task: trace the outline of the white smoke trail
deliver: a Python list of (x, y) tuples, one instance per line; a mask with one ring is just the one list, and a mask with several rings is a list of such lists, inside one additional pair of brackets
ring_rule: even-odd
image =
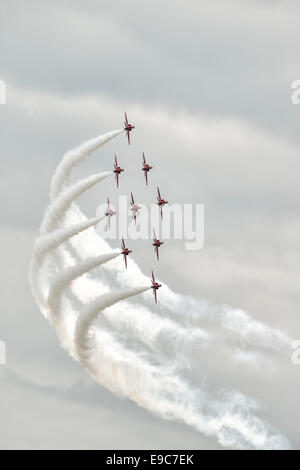
[(52, 180), (50, 194), (50, 199), (53, 200), (57, 197), (62, 190), (73, 168), (80, 163), (86, 158), (93, 152), (108, 142), (122, 133), (124, 129), (112, 131), (89, 140), (83, 143), (78, 147), (72, 150), (67, 152), (58, 166)]
[[(96, 299), (87, 305), (83, 310), (76, 323), (75, 338), (75, 349), (78, 359), (87, 369), (89, 361), (87, 362), (91, 354), (91, 346), (90, 341), (94, 341), (87, 334), (100, 311), (105, 309), (120, 301), (140, 294), (150, 289), (150, 286), (134, 288), (112, 293), (107, 293)], [(92, 346), (96, 346), (95, 342)]]
[(221, 329), (225, 329), (232, 333), (239, 336), (240, 340), (244, 341), (245, 345), (276, 351), (290, 350), (290, 345), (292, 340), (288, 333), (275, 328), (272, 328), (261, 322), (251, 317), (247, 312), (224, 305), (214, 305), (213, 303), (178, 294), (173, 292), (166, 286), (160, 297), (161, 303), (178, 318), (185, 318), (194, 325), (207, 323), (207, 325), (212, 325)]
[(58, 229), (51, 233), (37, 239), (35, 243), (29, 269), (29, 276), (30, 284), (34, 293), (34, 296), (45, 309), (47, 306), (45, 295), (40, 287), (40, 271), (43, 265), (46, 255), (51, 251), (58, 247), (67, 240), (76, 235), (100, 222), (105, 216), (99, 216), (79, 222), (70, 226), (70, 227)]
[(104, 219), (105, 219), (105, 216), (100, 216), (92, 218), (76, 223), (72, 226), (55, 230), (55, 231), (42, 237), (38, 239), (35, 247), (36, 251), (40, 256), (43, 255), (43, 256), (53, 249), (58, 248), (61, 244), (69, 239), (74, 236), (86, 230), (91, 227), (96, 225)]
[[(220, 428), (217, 433), (219, 437), (221, 443), (228, 445), (231, 441), (231, 445), (235, 447), (249, 447), (249, 442), (253, 441), (254, 443), (255, 439), (255, 432), (251, 438), (251, 432), (248, 438), (248, 444), (245, 436), (242, 438), (237, 430), (229, 428), (228, 433), (230, 435), (237, 435), (240, 437), (232, 438), (232, 442), (227, 435), (226, 439), (223, 435), (224, 427), (225, 425), (221, 419), (219, 423)], [(274, 445), (274, 447), (279, 446), (284, 447), (288, 446), (286, 441), (282, 436), (282, 440), (278, 435), (274, 440), (275, 444), (270, 443), (273, 439), (269, 442), (269, 438), (263, 438), (262, 435), (264, 436), (268, 435), (268, 434), (263, 423), (259, 424), (258, 429), (261, 428), (261, 433), (258, 437), (257, 435), (256, 438), (262, 442), (262, 448), (268, 448), (268, 446), (272, 447)], [(253, 412), (243, 410), (241, 416), (231, 416), (230, 412), (228, 418), (226, 415), (226, 420), (230, 421), (231, 418), (234, 422), (237, 422), (240, 427), (247, 427), (248, 421), (254, 419)], [(132, 307), (124, 315), (122, 315), (125, 309), (119, 312), (119, 316), (114, 314), (115, 321), (122, 325), (122, 322), (124, 326), (130, 324), (130, 320), (128, 323), (128, 317), (130, 317), (133, 310)], [(101, 240), (99, 244), (95, 243), (90, 243), (91, 239), (98, 238), (95, 232), (88, 234), (88, 244), (84, 244), (91, 250), (94, 250), (96, 247), (100, 249)], [(131, 273), (131, 268), (126, 273), (126, 279), (128, 275), (129, 282), (141, 282), (145, 280), (145, 276), (141, 275), (136, 276), (134, 272), (134, 276)], [(143, 335), (139, 335), (140, 338), (146, 335), (148, 339), (151, 339), (151, 333), (149, 331), (147, 323), (145, 323), (145, 330)], [(73, 242), (80, 245), (79, 252), (84, 253), (84, 248), (81, 241), (77, 239), (72, 241)], [(232, 398), (228, 396), (228, 410), (232, 405)], [(166, 343), (170, 337), (168, 334), (170, 330), (166, 330), (165, 332), (166, 334), (165, 339)], [(119, 267), (115, 268), (117, 276), (123, 277), (119, 273)], [(239, 396), (236, 406), (238, 409), (241, 399)], [(224, 409), (224, 413), (226, 408), (225, 401), (220, 408)], [(78, 207), (73, 207), (75, 213), (77, 213)], [(162, 331), (162, 324), (156, 329)], [(98, 375), (98, 379), (102, 384), (103, 381)], [(139, 315), (143, 315), (143, 310), (141, 310)], [(127, 390), (127, 396), (132, 396), (129, 394), (129, 390)], [(131, 261), (130, 265), (135, 265), (135, 263)], [(180, 414), (176, 419), (181, 419)], [(204, 433), (206, 428), (204, 425), (203, 431)], [(243, 422), (244, 419), (247, 419), (246, 423)], [(117, 382), (118, 383), (115, 377), (115, 386)], [(247, 402), (244, 407), (247, 409)], [(150, 404), (147, 409), (151, 409)], [(209, 403), (208, 396), (207, 398), (207, 403)], [(241, 441), (245, 442), (242, 446)], [(72, 216), (75, 214), (72, 210)], [(138, 311), (138, 305), (135, 310)], [(99, 356), (99, 362), (102, 360)], [(172, 301), (168, 306), (172, 305)], [(185, 333), (188, 334), (188, 329)], [(218, 409), (217, 405), (214, 406)], [(109, 312), (107, 316), (110, 316)], [(197, 428), (196, 424), (194, 428)], [(260, 448), (258, 444), (257, 448)], [(176, 295), (171, 292), (174, 296)], [(153, 339), (155, 336), (153, 334)], [(101, 339), (97, 336), (99, 340)], [(206, 421), (208, 419), (206, 416)], [(119, 386), (121, 387), (121, 383)], [(184, 410), (184, 414), (186, 410)], [(106, 360), (107, 362), (107, 355)], [(110, 267), (107, 268), (110, 269)], [(141, 372), (138, 373), (141, 374)], [(199, 431), (199, 425), (198, 428)]]
[[(234, 400), (231, 395), (227, 395), (228, 400), (226, 412), (226, 400), (211, 404), (207, 395), (205, 401), (213, 407), (217, 416), (217, 411), (219, 408), (223, 410), (225, 416), (214, 418), (217, 424), (214, 432), (207, 424), (209, 417), (203, 418), (206, 423), (200, 426), (198, 421), (193, 426), (202, 432), (210, 434), (210, 432), (217, 435), (220, 443), (227, 446), (246, 448), (250, 447), (259, 448), (267, 448), (288, 447), (287, 441), (282, 437), (275, 434), (273, 437), (269, 437), (265, 425), (253, 416), (253, 412), (245, 400), (238, 394), (233, 394)], [(156, 331), (164, 332), (162, 324), (165, 319), (160, 319), (159, 325), (148, 324), (144, 312), (145, 309), (131, 306), (129, 310), (119, 307), (119, 312), (114, 314), (114, 319), (116, 323), (127, 325), (135, 323), (139, 312), (141, 321), (140, 327), (142, 330), (142, 322), (146, 320), (144, 324), (144, 331), (137, 335), (141, 338), (144, 336), (151, 340), (151, 334), (153, 339), (157, 336), (150, 328), (156, 327)], [(124, 367), (124, 350), (120, 357), (121, 364), (114, 363), (111, 368), (119, 371), (107, 382), (103, 383), (103, 367), (100, 372), (95, 374), (95, 367), (100, 367), (99, 364), (103, 364), (104, 358), (99, 355), (98, 360), (93, 362), (90, 366), (90, 370), (98, 381), (112, 387), (117, 385), (116, 375), (120, 378), (121, 371)], [(153, 405), (153, 401), (149, 404), (139, 400), (127, 387), (123, 388), (124, 384), (119, 384), (119, 392), (122, 388), (124, 394), (130, 397), (142, 405), (164, 417), (164, 411), (158, 412), (157, 407)], [(87, 345), (87, 350), (84, 354), (89, 354), (89, 348), (93, 358), (95, 354), (91, 341), (93, 340), (88, 336), (81, 340)], [(181, 419), (186, 422), (185, 417), (189, 415), (188, 410), (179, 407), (181, 413), (174, 414), (174, 418)], [(101, 339), (102, 332), (97, 332), (97, 347), (103, 346), (103, 342)], [(109, 361), (109, 355), (104, 354), (106, 366)], [(165, 340), (169, 337), (170, 330), (166, 327), (166, 335)], [(129, 382), (131, 383), (133, 374), (129, 374), (123, 373), (130, 378)], [(88, 239), (96, 237), (95, 233), (90, 233)], [(254, 427), (249, 426), (249, 420), (255, 423)], [(95, 245), (88, 243), (89, 247), (95, 250)], [(134, 375), (142, 376), (144, 382), (144, 377), (140, 371)], [(143, 390), (142, 396), (147, 396), (147, 390)], [(106, 316), (110, 317), (112, 313), (108, 312)], [(231, 413), (230, 408), (236, 408)], [(130, 324), (130, 316), (134, 316), (133, 317)], [(132, 315), (134, 310), (137, 315)], [(186, 335), (190, 330), (186, 329)], [(104, 341), (107, 342), (107, 334)], [(156, 384), (157, 390), (160, 384)], [(73, 208), (77, 213), (77, 208)], [(138, 282), (135, 276), (135, 282)], [(90, 331), (87, 327), (86, 331)], [(243, 433), (240, 429), (244, 429)], [(115, 345), (113, 349), (115, 352)]]
[[(124, 275), (119, 272), (120, 266), (116, 259), (106, 271), (115, 274), (115, 284), (122, 286), (122, 291), (114, 294), (108, 293), (89, 304), (78, 315), (71, 302), (69, 311), (60, 309), (62, 296), (74, 279), (88, 271), (95, 258), (77, 262), (76, 266), (70, 266), (71, 258), (65, 256), (58, 260), (61, 273), (52, 283), (46, 307), (37, 300), (43, 310), (47, 309), (50, 318), (70, 316), (67, 346), (71, 355), (84, 364), (97, 380), (116, 392), (121, 392), (141, 405), (162, 417), (175, 419), (183, 421), (199, 431), (216, 437), (222, 445), (240, 448), (285, 448), (289, 445), (284, 437), (271, 431), (269, 425), (253, 415), (255, 411), (250, 400), (237, 393), (221, 392), (219, 397), (194, 388), (182, 379), (175, 368), (164, 365), (164, 357), (158, 349), (159, 365), (155, 366), (144, 359), (148, 355), (143, 352), (131, 351), (106, 330), (91, 330), (91, 325), (98, 315), (100, 311), (128, 296), (139, 294), (147, 288), (132, 288), (132, 285), (141, 284), (147, 279), (134, 263), (130, 263), (131, 269)], [(53, 179), (51, 194), (53, 200), (44, 218), (40, 232), (45, 238), (50, 230), (55, 233), (59, 223), (67, 224), (71, 217), (75, 223), (83, 223), (86, 219), (73, 202), (81, 193), (109, 174), (94, 175), (77, 183), (61, 192), (72, 168), (93, 151), (92, 144), (83, 151), (85, 145), (67, 157)], [(143, 343), (155, 349), (155, 341), (159, 333), (166, 333), (166, 343), (170, 338), (169, 331), (175, 331), (178, 339), (178, 326), (181, 330), (180, 335), (189, 331), (180, 304), (174, 305), (175, 294), (165, 288), (165, 294), (161, 295), (165, 309), (166, 323), (154, 316), (150, 321), (157, 334), (151, 335), (142, 334), (142, 322), (135, 329), (136, 336)], [(81, 258), (90, 257), (96, 252), (104, 251), (105, 242), (91, 229), (70, 240)], [(118, 325), (130, 326), (130, 308), (121, 319)], [(56, 325), (58, 336), (64, 337), (64, 327), (61, 323)], [(146, 311), (149, 320), (152, 314), (149, 309), (145, 308), (141, 310), (141, 319)], [(81, 297), (78, 286), (70, 286), (77, 297)], [(86, 279), (88, 287), (93, 285), (93, 279)], [(50, 284), (51, 275), (46, 272), (45, 277)], [(37, 294), (35, 287), (31, 284), (33, 295)], [(196, 315), (196, 322), (201, 322), (201, 316)], [(99, 290), (99, 282), (92, 286)], [(130, 290), (123, 290), (127, 282)], [(119, 322), (114, 314), (114, 325)], [(251, 340), (257, 341), (251, 334)], [(174, 319), (181, 324), (176, 325)], [(193, 314), (188, 316), (193, 319)]]
[[(278, 330), (273, 329), (256, 320), (254, 320), (245, 312), (228, 307), (220, 308), (201, 301), (186, 297), (173, 293), (166, 285), (160, 300), (161, 304), (172, 312), (188, 315), (193, 317), (197, 316), (203, 322), (203, 316), (209, 317), (214, 316), (214, 320), (218, 319), (222, 327), (228, 329), (241, 336), (249, 345), (267, 347), (273, 350), (290, 348), (291, 338), (287, 335)], [(52, 198), (60, 192), (73, 167), (77, 165), (81, 162), (95, 150), (100, 147), (113, 138), (121, 134), (124, 130), (116, 130), (89, 140), (77, 148), (66, 153), (58, 167), (52, 180), (51, 195)], [(134, 281), (140, 276), (142, 282), (146, 277), (140, 272), (139, 266), (135, 265)], [(125, 287), (134, 280), (128, 276), (127, 282), (121, 284)], [(81, 214), (79, 209), (74, 207), (77, 214)], [(91, 237), (96, 236), (96, 234), (91, 234)]]
[(95, 268), (100, 266), (120, 256), (120, 253), (109, 253), (81, 261), (74, 266), (65, 268), (60, 272), (52, 283), (49, 290), (48, 303), (49, 313), (48, 318), (50, 322), (55, 329), (61, 341), (62, 346), (66, 349), (72, 350), (72, 340), (73, 340), (68, 327), (68, 322), (64, 320), (61, 309), (62, 296), (64, 292), (74, 280)]
[(142, 292), (143, 288), (122, 291), (121, 293), (107, 294), (86, 306), (76, 324), (75, 343), (75, 354), (82, 365), (87, 368), (96, 380), (105, 385), (113, 391), (121, 392), (126, 396), (163, 418), (180, 420), (197, 430), (209, 436), (216, 436), (219, 443), (226, 447), (264, 449), (289, 448), (288, 442), (278, 434), (269, 431), (264, 423), (253, 415), (255, 404), (247, 402), (243, 396), (237, 393), (227, 394), (226, 399), (217, 398), (213, 399), (199, 389), (195, 390), (176, 375), (173, 370), (151, 365), (137, 355), (124, 348), (107, 332), (93, 330), (93, 324), (97, 317), (103, 310), (122, 299)]
[(95, 185), (109, 176), (113, 175), (113, 172), (103, 172), (91, 176), (79, 181), (75, 184), (69, 188), (64, 190), (50, 206), (44, 217), (40, 230), (41, 234), (44, 234), (53, 230), (54, 230), (55, 226), (60, 222), (63, 216), (74, 200), (80, 196), (84, 192), (91, 188)]
[(51, 285), (48, 298), (48, 304), (53, 312), (55, 312), (55, 315), (59, 315), (60, 313), (61, 296), (64, 291), (70, 284), (73, 281), (84, 274), (95, 268), (100, 266), (105, 263), (114, 259), (120, 255), (120, 253), (107, 253), (109, 254), (100, 255), (96, 257), (84, 260), (78, 263), (74, 266), (64, 268), (57, 276)]
[[(184, 328), (189, 327), (203, 329), (203, 325), (206, 324), (212, 332), (226, 330), (238, 339), (239, 343), (251, 347), (276, 351), (290, 351), (291, 338), (287, 333), (275, 328), (272, 328), (253, 318), (247, 312), (227, 306), (214, 305), (213, 303), (178, 294), (174, 292), (164, 283), (159, 295), (159, 302), (162, 307), (167, 310), (171, 320), (180, 323)], [(143, 274), (141, 270), (134, 260), (130, 259), (128, 261), (129, 270), (125, 272), (120, 269), (120, 265), (113, 263), (107, 267), (107, 271), (113, 273), (115, 280), (121, 288), (128, 288), (134, 284), (139, 283), (145, 283), (147, 277)], [(99, 237), (95, 231), (91, 231), (71, 241), (73, 248), (81, 255), (89, 256), (96, 250), (103, 250), (107, 251), (110, 247), (106, 242)], [(72, 213), (68, 214), (68, 223), (73, 223), (86, 218), (75, 204), (72, 208)], [(145, 300), (151, 311), (152, 301)], [(123, 317), (119, 315), (119, 322), (123, 323)]]

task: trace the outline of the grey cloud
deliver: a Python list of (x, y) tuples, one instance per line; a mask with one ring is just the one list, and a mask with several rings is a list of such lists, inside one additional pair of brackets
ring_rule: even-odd
[(274, 128), (297, 138), (297, 125), (298, 109), (290, 102), (291, 82), (297, 77), (299, 66), (296, 60), (299, 24), (298, 5), (291, 3), (290, 8), (286, 8), (279, 1), (276, 6), (267, 2), (259, 4), (228, 2), (225, 11), (222, 2), (191, 2), (188, 9), (183, 2), (152, 2), (147, 5), (131, 1), (129, 5), (122, 2), (72, 2), (72, 8), (68, 2), (51, 2), (48, 6), (32, 0), (24, 4), (16, 0), (7, 4), (2, 27), (7, 46), (2, 55), (2, 66), (5, 77), (15, 83), (37, 89), (47, 89), (64, 94), (71, 93), (104, 92), (122, 100), (143, 101), (147, 103), (164, 103), (174, 108), (182, 106), (192, 110), (202, 110), (215, 114), (242, 116), (268, 128)]

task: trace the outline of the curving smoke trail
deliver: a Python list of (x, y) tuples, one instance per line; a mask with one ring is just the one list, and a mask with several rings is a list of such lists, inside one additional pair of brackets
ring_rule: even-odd
[(150, 289), (150, 286), (128, 289), (118, 292), (105, 294), (91, 302), (83, 309), (79, 318), (76, 324), (74, 344), (75, 342), (75, 351), (79, 361), (85, 367), (89, 369), (90, 359), (94, 349), (97, 345), (95, 339), (95, 337), (88, 334), (91, 329), (94, 322), (102, 310), (106, 309), (120, 301), (143, 293)]
[(60, 223), (62, 218), (71, 205), (73, 201), (86, 191), (113, 174), (113, 172), (105, 172), (92, 175), (84, 179), (79, 181), (69, 188), (64, 190), (50, 206), (44, 217), (40, 230), (41, 234), (44, 234), (51, 231)]
[(271, 327), (253, 318), (243, 310), (233, 308), (227, 305), (215, 305), (206, 301), (196, 299), (178, 294), (173, 292), (167, 287), (160, 297), (161, 303), (178, 317), (188, 317), (188, 321), (195, 325), (206, 323), (210, 325), (218, 326), (218, 329), (224, 329), (236, 336), (237, 335), (246, 345), (276, 351), (290, 350), (291, 338), (288, 333)]
[[(223, 388), (218, 392), (207, 392), (203, 386), (195, 388), (190, 382), (183, 362), (179, 365), (167, 359), (159, 339), (163, 334), (166, 345), (173, 343), (178, 355), (179, 348), (183, 343), (189, 345), (191, 331), (206, 349), (221, 325), (234, 335), (240, 334), (252, 346), (261, 347), (261, 336), (265, 332), (274, 339), (274, 331), (261, 323), (230, 310), (210, 306), (175, 294), (167, 287), (161, 297), (165, 318), (154, 315), (149, 307), (138, 304), (121, 309), (119, 302), (150, 289), (141, 286), (147, 280), (135, 263), (131, 262), (125, 276), (118, 260), (112, 261), (118, 254), (109, 252), (110, 248), (96, 233), (92, 226), (73, 201), (82, 193), (112, 173), (101, 173), (82, 180), (65, 190), (64, 187), (72, 169), (94, 150), (123, 131), (116, 131), (91, 140), (65, 155), (54, 176), (51, 189), (51, 203), (44, 217), (32, 257), (29, 279), (33, 293), (42, 311), (54, 325), (58, 335), (71, 355), (85, 366), (96, 380), (105, 385), (114, 392), (121, 393), (163, 418), (180, 420), (202, 433), (215, 437), (223, 446), (239, 448), (288, 448), (289, 444), (283, 435), (271, 429), (269, 424), (255, 416), (257, 409), (254, 401), (236, 392), (226, 392)], [(113, 275), (116, 292), (108, 292), (100, 296), (107, 288), (99, 278), (92, 275), (86, 278), (85, 273), (107, 261), (113, 262), (103, 266), (103, 271)], [(99, 316), (99, 322), (104, 315), (110, 320), (114, 332), (96, 328), (93, 323)], [(120, 338), (120, 330), (125, 338), (128, 331), (133, 331), (135, 339), (139, 341), (140, 350)], [(69, 290), (83, 304), (78, 310), (71, 297), (62, 304), (63, 296)], [(47, 257), (48, 267), (42, 270), (45, 256), (57, 247), (61, 256)], [(188, 354), (186, 359), (191, 361), (187, 371), (192, 372), (192, 358)], [(70, 253), (60, 247), (64, 241), (69, 248)], [(95, 258), (94, 252), (108, 253)], [(206, 378), (202, 375), (200, 383), (206, 382)], [(143, 301), (148, 304), (147, 295)], [(277, 338), (282, 339), (278, 332)]]
[(111, 390), (125, 395), (162, 418), (179, 420), (208, 436), (216, 436), (220, 444), (226, 447), (261, 449), (289, 448), (289, 444), (287, 440), (278, 434), (270, 432), (261, 420), (255, 417), (253, 413), (256, 409), (255, 403), (247, 401), (241, 394), (234, 392), (212, 398), (207, 393), (194, 388), (183, 380), (170, 368), (152, 365), (139, 355), (127, 350), (109, 333), (101, 330), (96, 332), (93, 326), (94, 322), (99, 315), (103, 313), (102, 309), (107, 308), (122, 299), (146, 290), (142, 288), (122, 291), (118, 294), (106, 294), (101, 298), (96, 300), (84, 308), (76, 324), (75, 341), (75, 354), (82, 365), (89, 370), (95, 380), (105, 385)]
[(104, 216), (100, 216), (81, 221), (70, 226), (70, 227), (58, 229), (51, 233), (37, 239), (34, 245), (33, 252), (30, 264), (29, 273), (30, 284), (34, 293), (35, 298), (37, 298), (39, 302), (45, 309), (47, 305), (46, 299), (42, 289), (40, 287), (40, 271), (43, 265), (46, 256), (53, 250), (60, 247), (64, 242), (95, 225), (96, 225), (106, 217)]
[[(234, 337), (239, 339), (239, 343), (243, 344), (247, 347), (259, 348), (263, 350), (267, 349), (280, 352), (283, 351), (290, 351), (291, 338), (287, 333), (269, 326), (253, 318), (247, 312), (224, 305), (216, 305), (210, 302), (175, 293), (165, 284), (160, 293), (160, 305), (167, 311), (172, 323), (179, 323), (183, 328), (192, 327), (196, 332), (198, 327), (202, 331), (205, 324), (210, 331), (226, 331)], [(130, 269), (124, 273), (117, 264), (109, 265), (107, 270), (113, 274), (116, 282), (122, 288), (127, 288), (136, 283), (145, 283), (147, 277), (143, 274), (141, 270), (134, 260), (130, 259), (128, 261)], [(80, 236), (71, 241), (72, 246), (76, 251), (80, 255), (90, 256), (95, 250), (101, 251), (107, 251), (111, 247), (92, 230), (81, 238)], [(85, 220), (85, 216), (76, 205), (73, 205), (71, 214), (69, 214), (68, 223), (74, 223), (80, 220)], [(149, 307), (148, 313), (151, 315), (152, 300), (146, 301), (146, 303)], [(119, 322), (123, 323), (123, 316), (119, 315)], [(145, 310), (145, 306), (138, 306), (140, 307)]]
[(114, 259), (120, 255), (120, 253), (107, 253), (109, 254), (100, 255), (96, 257), (84, 260), (78, 263), (74, 266), (66, 267), (60, 272), (52, 283), (50, 289), (48, 299), (48, 303), (50, 310), (54, 313), (55, 317), (60, 316), (61, 312), (61, 298), (64, 291), (71, 283), (73, 281), (79, 277), (97, 267)]
[(93, 152), (102, 146), (122, 133), (124, 129), (113, 131), (89, 140), (83, 143), (78, 147), (67, 152), (58, 166), (52, 180), (50, 194), (50, 199), (53, 200), (59, 195), (63, 188), (70, 174), (72, 169), (77, 165), (83, 161)]
[(105, 216), (100, 216), (92, 218), (77, 223), (69, 227), (65, 228), (58, 229), (53, 232), (38, 239), (36, 244), (35, 249), (39, 256), (43, 256), (52, 250), (59, 247), (63, 243), (72, 237), (86, 230), (91, 227), (96, 225), (100, 222), (105, 219)]
[(120, 256), (120, 253), (107, 253), (109, 254), (100, 255), (96, 257), (84, 260), (78, 263), (74, 266), (66, 267), (60, 272), (52, 283), (49, 292), (47, 306), (48, 304), (49, 312), (48, 319), (52, 325), (56, 330), (61, 342), (62, 346), (69, 350), (70, 346), (70, 335), (68, 331), (68, 324), (64, 320), (61, 307), (63, 293), (75, 279), (104, 264)]

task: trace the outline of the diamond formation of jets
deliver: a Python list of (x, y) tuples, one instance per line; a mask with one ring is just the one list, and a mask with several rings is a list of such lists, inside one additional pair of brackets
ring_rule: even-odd
[[(142, 163), (143, 165), (142, 170), (144, 174), (146, 184), (148, 187), (148, 173), (153, 168), (146, 160), (144, 152), (142, 154)], [(136, 224), (137, 215), (141, 207), (135, 203), (133, 194), (131, 191), (130, 208), (135, 224)], [(157, 200), (156, 204), (159, 206), (161, 221), (163, 217), (163, 209), (164, 205), (168, 204), (168, 201), (162, 198), (159, 187), (157, 187)], [(153, 245), (157, 260), (159, 262), (159, 248), (165, 243), (157, 238), (154, 228), (153, 231)], [(118, 163), (117, 157), (115, 154), (114, 169), (113, 171), (118, 188), (119, 186), (119, 177), (122, 172), (124, 172), (124, 168), (121, 168)], [(130, 132), (136, 127), (129, 123), (127, 115), (125, 111), (124, 131), (126, 131), (129, 146), (130, 144)], [(154, 273), (152, 270), (152, 277), (151, 288), (153, 291), (155, 303), (157, 303), (157, 291), (162, 285), (155, 280)], [(122, 238), (121, 249), (126, 269), (127, 269), (127, 257), (133, 251), (125, 246), (124, 238)], [(107, 198), (107, 207), (104, 215), (108, 218), (108, 225), (110, 229), (110, 220), (113, 215), (115, 215), (115, 211), (111, 207), (109, 198)]]

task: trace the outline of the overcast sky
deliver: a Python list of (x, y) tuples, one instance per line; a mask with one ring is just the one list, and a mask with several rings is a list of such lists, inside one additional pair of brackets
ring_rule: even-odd
[[(234, 0), (205, 2), (201, 0), (159, 2), (87, 0), (41, 2), (36, 0), (0, 2), (0, 79), (5, 81), (7, 89), (6, 105), (0, 105), (1, 135), (1, 183), (0, 187), (2, 311), (0, 317), (0, 337), (7, 345), (7, 366), (0, 366), (0, 448), (220, 448), (215, 440), (206, 438), (180, 423), (164, 422), (126, 400), (116, 397), (96, 383), (60, 349), (54, 332), (40, 314), (29, 291), (27, 273), (33, 243), (47, 202), (51, 177), (64, 152), (90, 137), (122, 126), (124, 109), (136, 126), (130, 150), (123, 135), (108, 146), (90, 159), (75, 172), (76, 177), (110, 169), (114, 152), (130, 170), (122, 182), (124, 195), (133, 190), (142, 199), (145, 193), (143, 178), (134, 174), (135, 162), (144, 150), (153, 164), (160, 187), (170, 202), (201, 203), (205, 205), (205, 248), (197, 253), (185, 252), (183, 244), (172, 242), (163, 250), (158, 274), (173, 290), (246, 310), (255, 318), (289, 333), (294, 339), (300, 339), (299, 304), (300, 223), (299, 218), (299, 154), (300, 148), (299, 129), (300, 107), (291, 103), (291, 82), (300, 78), (299, 48), (300, 6), (296, 0)], [(300, 448), (300, 414), (298, 400), (300, 381), (300, 366), (292, 365), (288, 355), (273, 359), (272, 373), (268, 371), (267, 385), (262, 379), (267, 370), (258, 370), (242, 382), (230, 371), (230, 385), (262, 400), (266, 419), (285, 434), (294, 448)], [(101, 202), (96, 188), (81, 199), (81, 207), (92, 217)], [(143, 271), (147, 272), (152, 255), (139, 250), (135, 258)], [(113, 203), (117, 201), (115, 192), (111, 196)]]

